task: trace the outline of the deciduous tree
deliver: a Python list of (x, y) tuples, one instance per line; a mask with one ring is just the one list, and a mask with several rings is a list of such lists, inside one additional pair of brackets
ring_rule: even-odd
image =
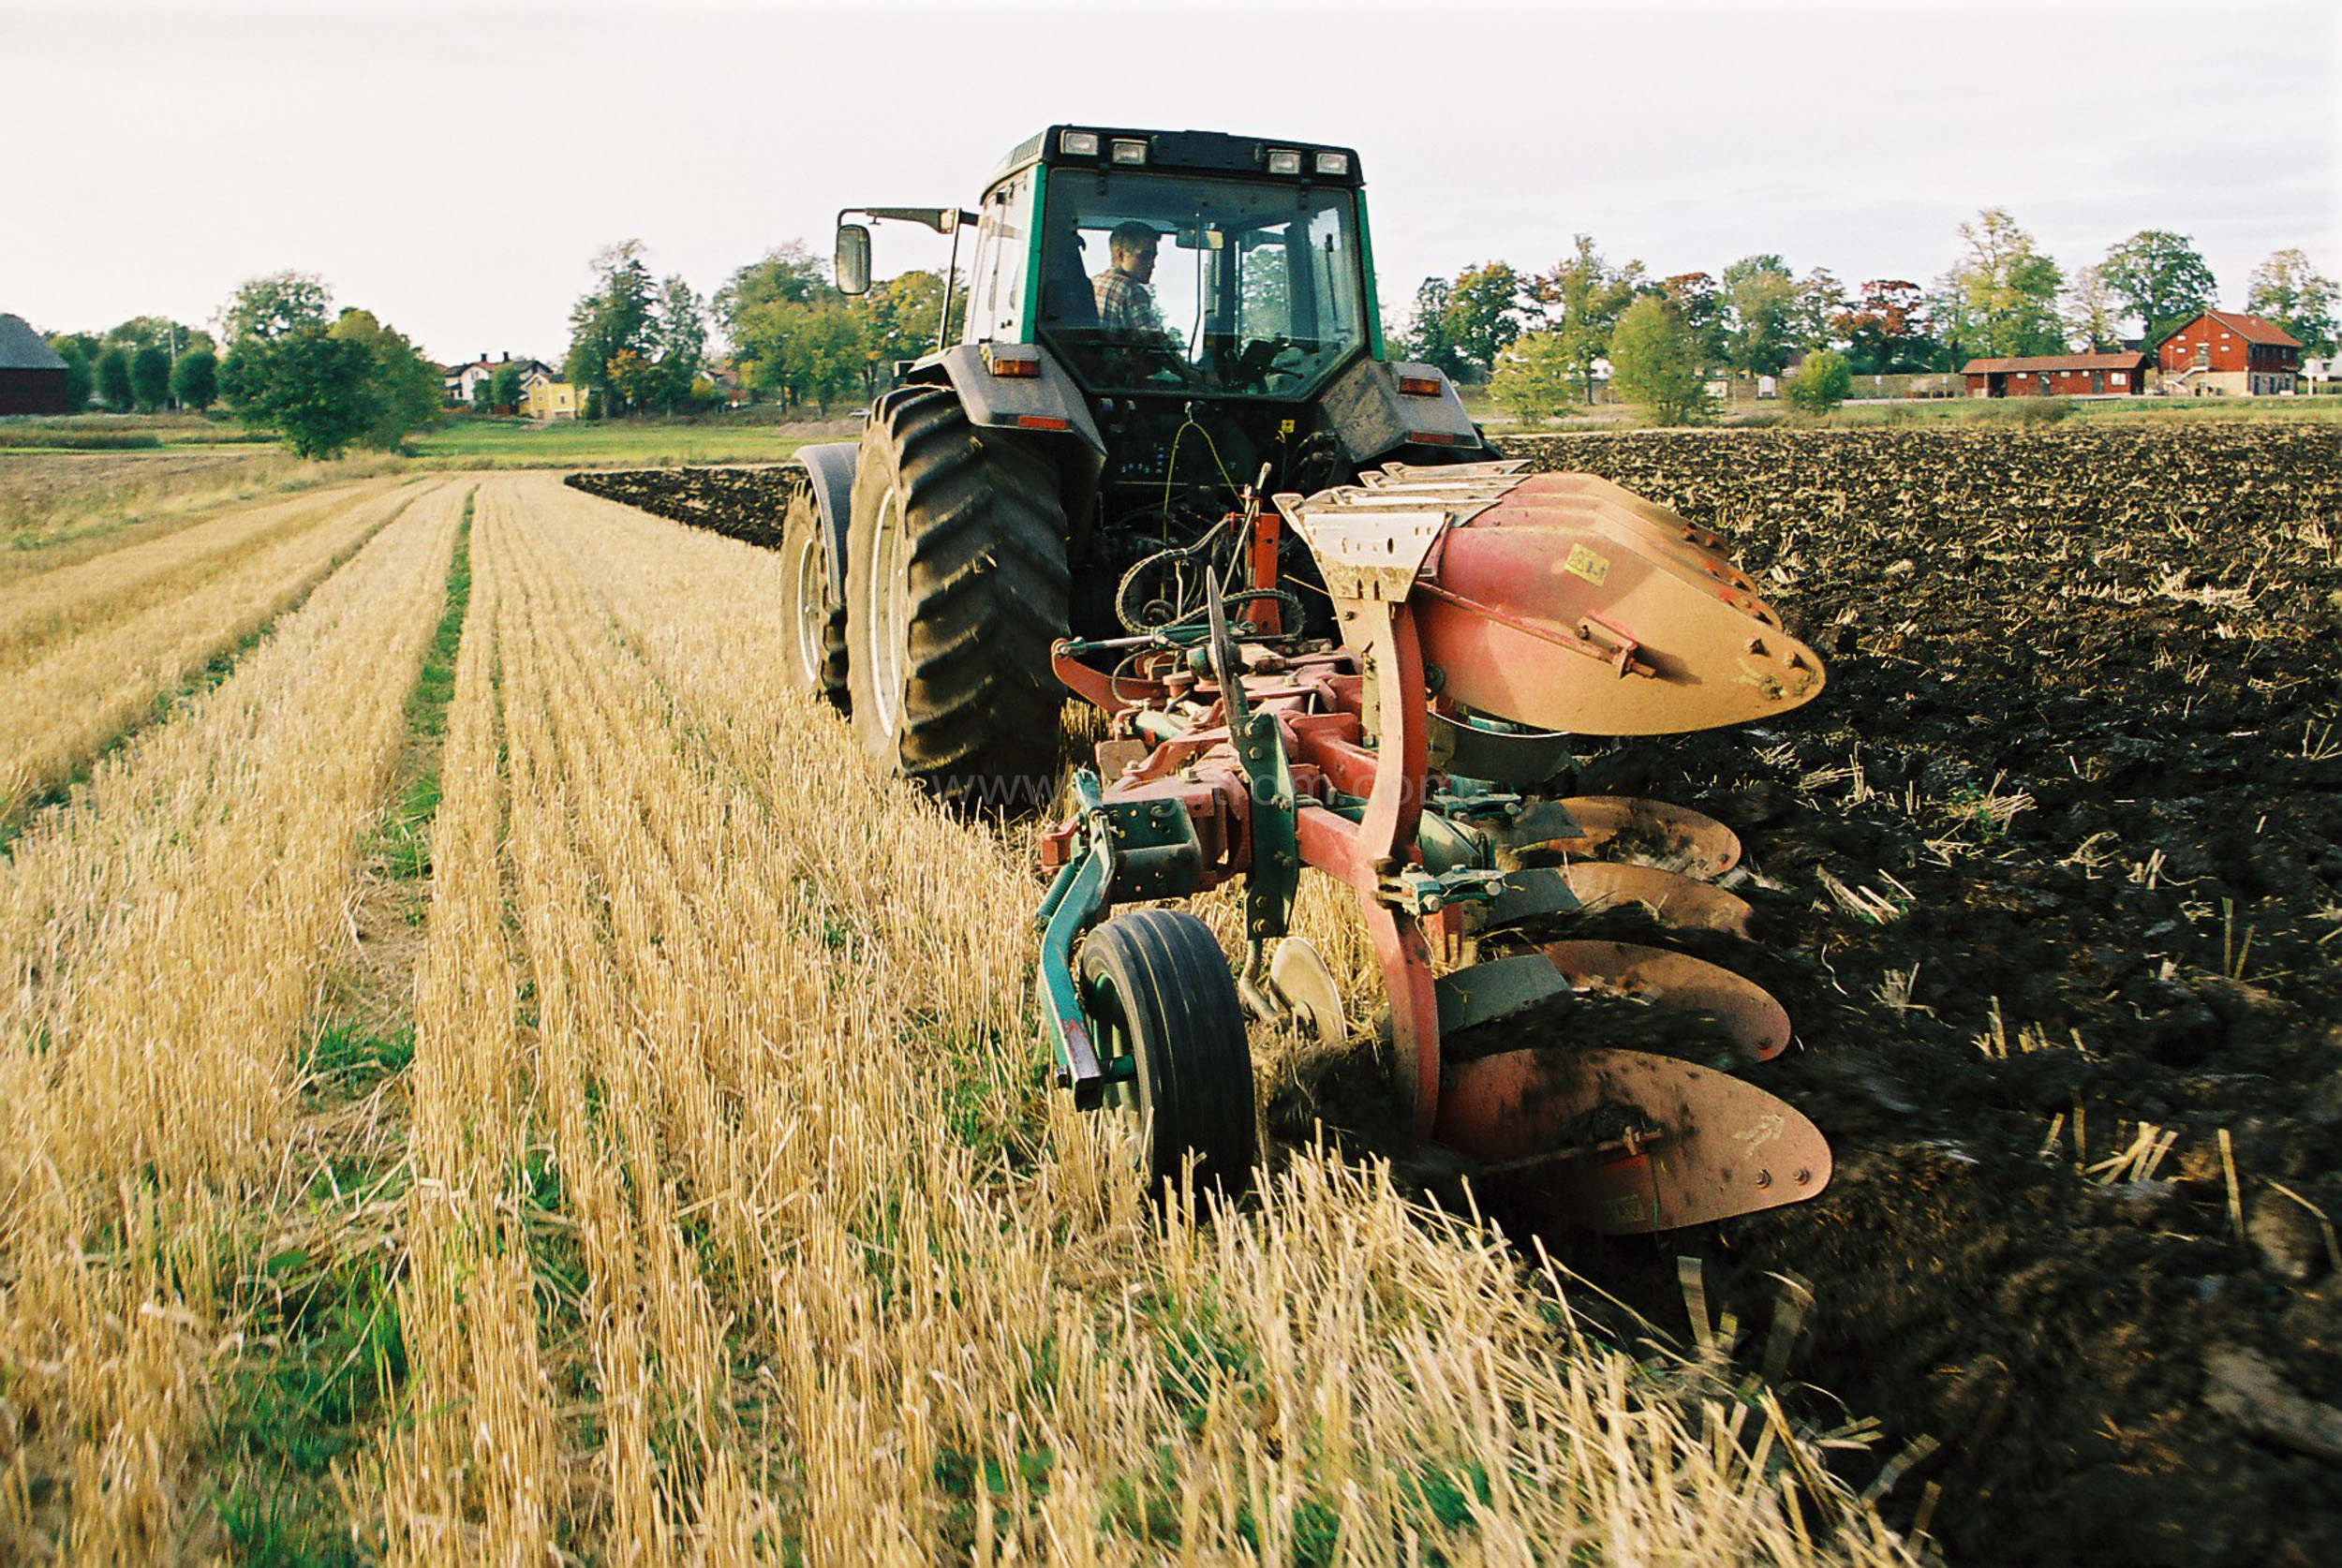
[(1712, 406), (1705, 388), (1696, 335), (1666, 300), (1648, 295), (1635, 301), (1622, 316), (1612, 334), (1609, 351), (1615, 387), (1623, 398), (1642, 407), (1653, 422), (1663, 425), (1683, 424), (1705, 417)]
[(1484, 377), (1490, 370), (1498, 354), (1520, 333), (1521, 278), (1507, 262), (1491, 261), (1462, 270), (1450, 287), (1445, 312), (1445, 332), (1462, 362)]
[(96, 362), (96, 377), (98, 393), (106, 407), (112, 412), (127, 412), (135, 404), (135, 394), (130, 372), (129, 354), (119, 346), (103, 350)]
[(370, 367), (363, 388), (365, 420), (358, 439), (363, 444), (387, 451), (395, 450), (408, 435), (433, 422), (438, 416), (442, 390), (438, 373), (420, 357), (405, 335), (380, 322), (371, 312), (351, 308), (342, 311), (330, 333), (334, 338), (361, 345), (369, 356)]
[(2090, 352), (2110, 352), (2122, 348), (2117, 320), (2122, 307), (2099, 267), (2088, 266), (2078, 270), (2068, 284), (2065, 295), (2064, 319), (2069, 343)]
[(1427, 276), (1419, 285), (1414, 303), (1411, 325), (1404, 340), (1405, 351), (1412, 360), (1434, 366), (1452, 378), (1461, 378), (1467, 366), (1447, 331), (1451, 287), (1445, 279)]
[(2276, 323), (2302, 343), (2306, 353), (2315, 356), (2333, 356), (2337, 347), (2336, 303), (2342, 293), (2334, 280), (2317, 272), (2304, 250), (2292, 247), (2271, 254), (2249, 275), (2246, 311)]
[(245, 337), (230, 357), (239, 418), (250, 426), (274, 426), (298, 454), (315, 458), (334, 457), (365, 435), (375, 415), (367, 387), (376, 363), (365, 343), (335, 335), (319, 323), (310, 323), (268, 338)]
[(2056, 353), (2066, 347), (2055, 306), (2063, 285), (2063, 273), (2005, 209), (1992, 208), (1958, 229), (1966, 254), (1939, 282), (1935, 307), (1956, 357), (2015, 357)]
[(1923, 291), (1916, 282), (1899, 279), (1873, 279), (1861, 284), (1858, 298), (1838, 324), (1838, 334), (1846, 344), (1851, 372), (1873, 375), (1919, 373), (1934, 368), (1940, 347), (1930, 331)]
[(135, 401), (140, 412), (154, 412), (169, 401), (172, 363), (170, 351), (158, 344), (150, 344), (132, 352), (129, 364), (129, 378)]
[(81, 413), (86, 408), (95, 386), (95, 373), (89, 353), (78, 337), (59, 333), (49, 340), (51, 347), (65, 363), (66, 378), (66, 406), (68, 412)]
[(230, 351), (246, 340), (267, 341), (307, 327), (324, 328), (328, 320), (332, 296), (324, 280), (314, 274), (288, 271), (246, 281), (236, 291), (218, 318), (222, 340)]
[(571, 340), (565, 362), (567, 379), (581, 387), (604, 387), (613, 394), (604, 407), (612, 414), (626, 412), (633, 401), (612, 378), (613, 364), (625, 353), (647, 363), (655, 358), (654, 287), (638, 241), (629, 240), (607, 248), (594, 258), (595, 287), (577, 301), (571, 315)]
[(1583, 398), (1592, 400), (1593, 363), (1608, 353), (1613, 330), (1640, 286), (1644, 269), (1638, 259), (1614, 269), (1600, 256), (1590, 234), (1575, 235), (1573, 252), (1548, 272), (1531, 276), (1522, 287), (1566, 363), (1579, 382)]
[(1811, 349), (1797, 372), (1785, 382), (1785, 395), (1800, 410), (1810, 413), (1825, 413), (1842, 405), (1851, 393), (1851, 371), (1846, 357), (1832, 348)]
[(1523, 334), (1500, 353), (1490, 385), (1495, 399), (1513, 411), (1523, 423), (1534, 426), (1568, 409), (1578, 368), (1569, 347), (1559, 333), (1538, 332)]
[(1695, 334), (1703, 366), (1724, 363), (1726, 357), (1726, 306), (1718, 282), (1712, 275), (1703, 271), (1673, 275), (1658, 282), (1657, 292), (1675, 308), (1688, 329)]
[(199, 410), (207, 410), (218, 397), (217, 362), (215, 352), (208, 346), (197, 346), (181, 354), (171, 375), (171, 392), (183, 407)]
[(483, 392), (490, 408), (518, 409), (524, 395), (522, 366), (508, 362), (501, 364), (489, 376), (475, 382), (475, 392)]
[(1846, 341), (1840, 323), (1849, 311), (1849, 301), (1843, 284), (1827, 268), (1816, 268), (1797, 281), (1789, 313), (1789, 335), (1794, 344), (1810, 351), (1831, 348)]
[(2216, 279), (2188, 236), (2151, 229), (2139, 232), (2111, 248), (2097, 269), (2106, 287), (2129, 314), (2142, 320), (2144, 339), (2151, 347), (2211, 305), (2216, 295)]
[(661, 281), (652, 335), (659, 375), (656, 395), (661, 406), (671, 412), (688, 402), (704, 362), (707, 330), (706, 304), (681, 275), (672, 275)]
[(1727, 363), (1747, 377), (1779, 375), (1792, 348), (1791, 320), (1797, 288), (1782, 257), (1772, 254), (1756, 254), (1733, 262), (1722, 275), (1727, 315), (1726, 348)]

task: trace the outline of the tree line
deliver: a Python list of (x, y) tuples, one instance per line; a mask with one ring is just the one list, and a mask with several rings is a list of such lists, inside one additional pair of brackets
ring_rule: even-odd
[[(732, 348), (732, 367), (751, 397), (775, 399), (785, 407), (813, 407), (824, 414), (838, 400), (872, 396), (893, 362), (915, 358), (935, 346), (942, 324), (944, 278), (933, 271), (911, 271), (877, 284), (864, 296), (847, 297), (831, 285), (824, 263), (795, 240), (734, 271), (708, 302), (677, 275), (654, 283), (639, 241), (626, 241), (595, 258), (593, 287), (573, 305), (565, 374), (573, 384), (592, 390), (599, 412), (683, 411), (713, 399), (704, 357), (711, 327), (719, 328)], [(965, 304), (964, 290), (955, 288), (948, 336), (956, 337)]]
[(355, 445), (395, 451), (406, 436), (438, 417), (442, 389), (439, 372), (407, 338), (368, 311), (351, 306), (334, 313), (331, 290), (319, 276), (289, 271), (246, 281), (221, 308), (210, 332), (150, 315), (134, 318), (103, 334), (54, 333), (47, 341), (66, 362), (67, 407), (79, 410), (96, 395), (109, 410), (152, 412), (170, 403), (202, 411), (222, 401), (249, 427), (274, 429), (301, 456), (332, 457)]
[[(1801, 351), (1813, 371), (1791, 394), (1827, 403), (1831, 390), (1853, 376), (1954, 372), (1970, 360), (2121, 349), (2123, 325), (2135, 321), (2146, 349), (2216, 301), (2216, 280), (2189, 236), (2145, 229), (2112, 246), (2101, 260), (2068, 274), (2004, 209), (1992, 208), (1959, 228), (1962, 255), (1931, 288), (1907, 279), (1870, 279), (1850, 289), (1825, 267), (1797, 275), (1779, 254), (1744, 256), (1718, 275), (1698, 272), (1652, 278), (1638, 260), (1613, 266), (1586, 234), (1549, 271), (1526, 273), (1500, 260), (1467, 267), (1453, 279), (1423, 279), (1401, 346), (1412, 356), (1463, 380), (1487, 380), (1498, 398), (1532, 419), (1592, 398), (1596, 362), (1608, 359), (1619, 392), (1669, 421), (1698, 417), (1712, 373), (1776, 377)], [(2335, 351), (2337, 286), (2295, 247), (2275, 252), (2249, 275), (2245, 310), (2286, 327), (2314, 355)]]

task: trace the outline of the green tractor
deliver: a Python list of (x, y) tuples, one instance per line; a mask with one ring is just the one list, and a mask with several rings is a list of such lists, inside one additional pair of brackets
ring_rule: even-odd
[[(975, 232), (962, 337), (910, 363), (868, 409), (862, 440), (804, 449), (791, 476), (783, 538), (793, 681), (847, 712), (871, 757), (952, 800), (1015, 808), (1044, 806), (1056, 785), (1064, 688), (1051, 671), (1055, 642), (1145, 633), (1196, 614), (1243, 544), (1238, 520), (1272, 492), (1310, 494), (1387, 463), (1463, 463), (1490, 455), (1452, 385), (1435, 367), (1389, 362), (1381, 333), (1360, 170), (1353, 150), (1231, 135), (1055, 126), (1015, 148), (992, 177), (977, 210), (869, 208), (839, 214), (836, 281), (850, 295), (870, 287), (870, 220), (912, 221), (951, 238), (954, 277), (964, 230)], [(1331, 618), (1310, 553), (1291, 542), (1278, 592), (1309, 623)]]

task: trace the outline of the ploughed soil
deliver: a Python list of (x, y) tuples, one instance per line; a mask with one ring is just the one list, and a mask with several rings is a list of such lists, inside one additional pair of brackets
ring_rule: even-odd
[(1954, 1562), (2330, 1562), (2342, 1536), (2342, 432), (2334, 424), (2235, 422), (2149, 427), (1595, 435), (1512, 440), (1539, 467), (1601, 474), (1719, 530), (1787, 622), (1824, 655), (1830, 685), (1815, 703), (1768, 727), (1617, 744), (1579, 768), (1576, 791), (1645, 793), (1705, 808), (1742, 834), (1759, 943), (1673, 940), (1767, 984), (1796, 1022), (1798, 1045), (1747, 1075), (1811, 1115), (1833, 1144), (1836, 1176), (1817, 1200), (1657, 1240), (1551, 1240), (1568, 1262), (1653, 1313), (1682, 1317), (1675, 1257), (1696, 1253), (1751, 1337), (1765, 1333), (1791, 1273), (1814, 1292), (1791, 1371), (1882, 1422), (1889, 1456), (1916, 1442), (1920, 1457), (1881, 1504), (1906, 1524), (1929, 1492), (1927, 1529)]
[[(1880, 1505), (1962, 1563), (2322, 1563), (2342, 1529), (2342, 426), (2238, 422), (2150, 425), (1600, 434), (1509, 439), (1538, 466), (1601, 474), (1715, 529), (1830, 669), (1825, 693), (1771, 726), (1609, 745), (1556, 783), (1564, 792), (1643, 794), (1701, 807), (1740, 832), (1758, 941), (1604, 929), (1698, 953), (1769, 985), (1796, 1022), (1797, 1044), (1747, 1074), (1812, 1116), (1834, 1146), (1835, 1177), (1817, 1200), (1654, 1240), (1545, 1236), (1561, 1258), (1661, 1323), (1682, 1321), (1678, 1256), (1704, 1259), (1712, 1306), (1736, 1315), (1753, 1359), (1800, 1279), (1812, 1291), (1787, 1370), (1811, 1418), (1831, 1420), (1829, 1395), (1881, 1423), (1883, 1442), (1849, 1462), (1875, 1476), (1883, 1455), (1909, 1457)], [(571, 483), (756, 543), (776, 542), (778, 474), (734, 469), (580, 474)]]

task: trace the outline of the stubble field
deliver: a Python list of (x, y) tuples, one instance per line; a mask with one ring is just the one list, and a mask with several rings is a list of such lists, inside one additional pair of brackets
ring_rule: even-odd
[[(1693, 1234), (1611, 1245), (1448, 1220), (1301, 1130), (1375, 1078), (1371, 1031), (1328, 1057), (1268, 1036), (1255, 1043), (1280, 1146), (1265, 1198), (1241, 1215), (1156, 1214), (1139, 1198), (1115, 1126), (1078, 1118), (1045, 1091), (1030, 1010), (1030, 832), (967, 826), (868, 771), (837, 722), (783, 690), (773, 556), (528, 476), (350, 486), (18, 556), (0, 598), (0, 658), (57, 673), (39, 705), (10, 696), (7, 736), (51, 734), (41, 772), (17, 762), (0, 879), (0, 1557), (299, 1561), (757, 1560), (1898, 1561), (2315, 1561), (2337, 1517), (2342, 947), (2342, 451), (2319, 426), (2161, 430), (1756, 432), (1522, 441), (1539, 465), (1603, 472), (1722, 529), (1831, 667), (1823, 699), (1771, 729), (1595, 748), (1565, 783), (1701, 805), (1741, 830), (1763, 939), (1718, 954), (1787, 1003), (1801, 1043), (1765, 1073), (1834, 1140), (1839, 1175), (1820, 1201)], [(1305, 925), (1365, 1001), (1371, 969), (1338, 899), (1312, 896)], [(1679, 1256), (1705, 1261), (1707, 1302), (1686, 1325)], [(1596, 1285), (1675, 1332), (1669, 1351)]]
[[(1903, 1561), (1909, 1553), (1858, 1492), (1886, 1458), (1844, 1414), (1816, 1423), (1708, 1347), (1631, 1354), (1579, 1312), (1593, 1293), (1501, 1236), (1413, 1204), (1380, 1170), (1306, 1145), (1282, 1149), (1264, 1200), (1240, 1214), (1157, 1213), (1136, 1190), (1118, 1127), (1077, 1118), (1045, 1092), (1030, 1013), (1030, 843), (953, 821), (866, 766), (836, 721), (782, 689), (774, 557), (532, 478), (455, 478), (332, 491), (153, 530), (9, 578), (13, 657), (73, 666), (130, 704), (12, 801), (0, 889), (0, 1556), (14, 1561)], [(1313, 900), (1307, 918), (1356, 986), (1366, 970), (1337, 902)], [(160, 646), (141, 629), (164, 603), (200, 603)], [(7, 730), (81, 707), (67, 695), (37, 711), (11, 700)], [(1282, 1042), (1263, 1042), (1270, 1088), (1297, 1071)]]

